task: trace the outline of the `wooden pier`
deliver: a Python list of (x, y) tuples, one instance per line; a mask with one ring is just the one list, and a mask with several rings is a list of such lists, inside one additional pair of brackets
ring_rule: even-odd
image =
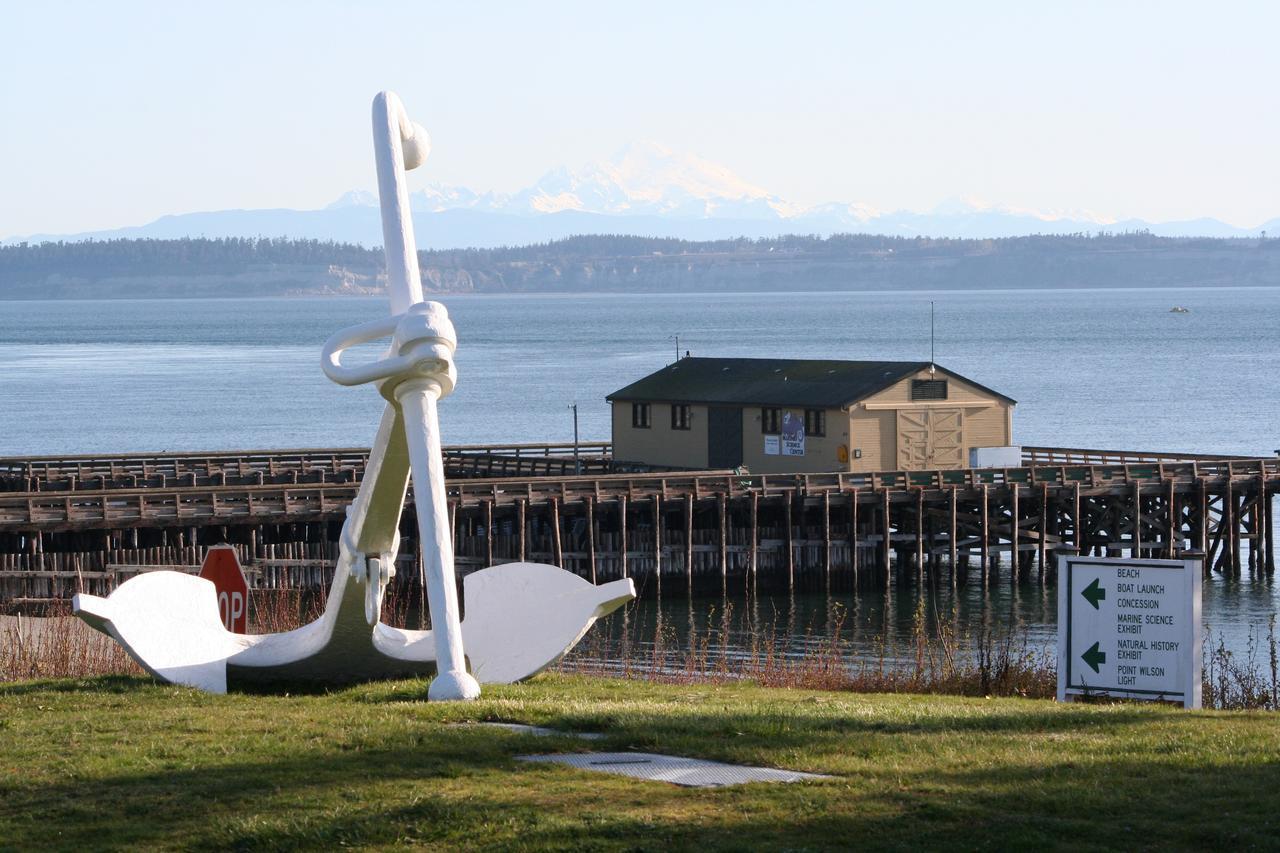
[[(0, 492), (55, 491), (102, 489), (358, 483), (370, 454), (367, 447), (184, 453), (8, 457), (0, 459)], [(464, 445), (443, 447), (446, 476), (464, 478), (504, 476), (561, 476), (611, 472), (610, 445), (604, 441), (554, 444)]]
[[(724, 471), (610, 474), (607, 444), (579, 445), (578, 470), (593, 472), (573, 476), (572, 444), (448, 448), (449, 501), (460, 574), (500, 562), (530, 560), (558, 564), (596, 582), (628, 576), (646, 593), (676, 594), (743, 589), (848, 588), (862, 584), (997, 583), (1052, 579), (1057, 548), (1097, 554), (1165, 557), (1196, 549), (1207, 555), (1206, 570), (1230, 574), (1274, 572), (1273, 497), (1280, 484), (1280, 459), (1026, 447), (1021, 468), (762, 476)], [(225, 541), (238, 546), (256, 587), (317, 587), (328, 582), (345, 508), (355, 493), (366, 451), (345, 449), (268, 452), (0, 460), (0, 583), (0, 604), (61, 600), (80, 590), (102, 594), (146, 565), (197, 565), (204, 546)], [(417, 549), (410, 501), (403, 520), (402, 577), (413, 584)]]

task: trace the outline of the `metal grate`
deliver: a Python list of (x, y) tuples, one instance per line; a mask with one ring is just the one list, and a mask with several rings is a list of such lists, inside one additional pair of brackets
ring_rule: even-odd
[(912, 380), (911, 391), (911, 401), (948, 400), (947, 380), (932, 379), (922, 380)]
[(721, 787), (754, 782), (788, 782), (832, 778), (824, 775), (794, 771), (735, 765), (684, 757), (634, 752), (617, 753), (588, 753), (516, 756), (519, 761), (560, 764), (581, 769), (627, 776), (640, 779), (665, 782), (688, 787)]

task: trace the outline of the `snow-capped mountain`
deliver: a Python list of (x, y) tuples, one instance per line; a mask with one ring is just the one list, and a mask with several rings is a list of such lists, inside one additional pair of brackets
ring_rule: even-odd
[[(991, 238), (1037, 234), (1146, 229), (1163, 236), (1256, 237), (1260, 230), (1280, 231), (1280, 219), (1246, 230), (1211, 219), (1163, 223), (1116, 219), (1090, 210), (1030, 210), (965, 197), (949, 200), (926, 212), (879, 210), (858, 202), (835, 202), (809, 207), (796, 204), (740, 177), (726, 167), (693, 154), (678, 152), (653, 141), (628, 145), (609, 160), (573, 169), (562, 167), (549, 171), (531, 186), (510, 194), (477, 191), (464, 186), (429, 184), (411, 194), (411, 207), (421, 248), (487, 247), (540, 242), (577, 234), (620, 233), (699, 240), (738, 237), (765, 237), (791, 233), (822, 234), (856, 232), (908, 236)], [(382, 241), (375, 193), (353, 189), (320, 210), (233, 210), (165, 216), (147, 225), (76, 235), (37, 235), (5, 241), (126, 237), (237, 236), (273, 235), (325, 239), (376, 245)]]
[(678, 153), (656, 142), (641, 142), (626, 147), (610, 162), (592, 164), (577, 172), (562, 168), (549, 172), (532, 187), (513, 195), (510, 207), (521, 212), (549, 213), (570, 210), (611, 214), (672, 216), (692, 218), (740, 217), (757, 218), (791, 218), (803, 210), (740, 178), (725, 167), (688, 153)]
[[(561, 166), (544, 174), (534, 185), (511, 194), (478, 193), (465, 187), (433, 183), (411, 195), (411, 207), (418, 213), (462, 209), (525, 215), (560, 213), (570, 211), (618, 216), (665, 216), (691, 218), (739, 218), (784, 219), (802, 215), (806, 210), (743, 180), (727, 168), (691, 154), (676, 152), (656, 142), (640, 142), (625, 147), (614, 159), (573, 169)], [(377, 206), (376, 196), (366, 191), (351, 191), (339, 198), (328, 207)]]

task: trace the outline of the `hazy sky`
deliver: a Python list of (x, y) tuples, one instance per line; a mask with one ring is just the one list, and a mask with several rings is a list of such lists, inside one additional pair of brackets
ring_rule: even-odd
[(1247, 228), (1280, 214), (1280, 3), (1068, 2), (813, 3), (563, 2), (483, 4), (284, 2), (74, 2), (7, 0), (0, 16), (0, 235), (70, 232), (142, 223), (168, 213), (229, 208), (323, 206), (348, 189), (373, 187), (368, 104), (378, 89), (394, 88), (434, 139), (432, 159), (413, 179), (508, 191), (531, 183), (549, 168), (607, 158), (628, 142), (649, 138), (723, 163), (751, 182), (797, 202), (861, 201), (883, 209), (927, 209), (957, 195), (1035, 209), (1086, 209), (1118, 217), (1166, 220), (1211, 216)]

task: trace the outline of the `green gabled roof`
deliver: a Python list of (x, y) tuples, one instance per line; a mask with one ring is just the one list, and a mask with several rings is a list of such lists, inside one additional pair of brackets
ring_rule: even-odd
[[(862, 400), (928, 367), (927, 362), (854, 361), (689, 357), (676, 362), (608, 395), (606, 400), (784, 406), (819, 408), (835, 408)], [(935, 364), (937, 371), (957, 378), (1012, 404), (1014, 400)]]

